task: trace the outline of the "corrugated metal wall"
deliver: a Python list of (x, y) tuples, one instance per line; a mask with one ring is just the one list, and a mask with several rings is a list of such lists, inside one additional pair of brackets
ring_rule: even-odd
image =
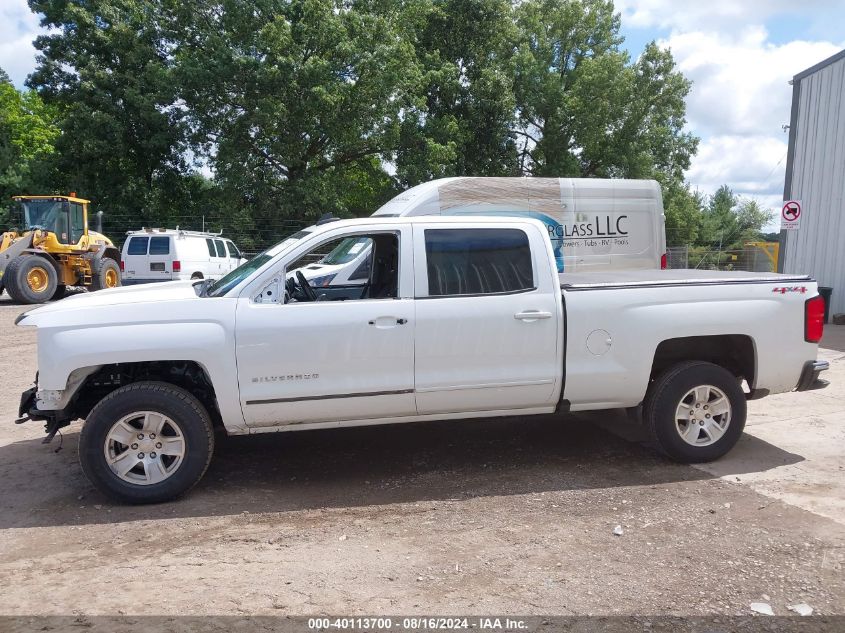
[(831, 314), (845, 312), (845, 58), (841, 58), (799, 80), (797, 118), (793, 112), (792, 124), (795, 138), (790, 177), (787, 173), (787, 187), (792, 189), (785, 194), (802, 201), (803, 212), (799, 231), (786, 232), (783, 271), (789, 273), (808, 273), (815, 277), (821, 285), (834, 288)]

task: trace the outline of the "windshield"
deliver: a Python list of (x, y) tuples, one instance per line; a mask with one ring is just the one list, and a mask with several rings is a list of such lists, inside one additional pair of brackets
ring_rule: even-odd
[(221, 297), (273, 258), (267, 251), (265, 251), (230, 272), (209, 286), (206, 295), (210, 297)]
[(275, 257), (292, 246), (304, 237), (310, 234), (314, 230), (309, 228), (296, 232), (278, 244), (266, 250), (233, 270), (208, 286), (204, 296), (211, 297), (219, 297), (224, 295)]
[(44, 200), (27, 200), (21, 202), (24, 212), (24, 220), (25, 228), (40, 227), (54, 231), (58, 219), (64, 218), (64, 201)]
[(355, 238), (352, 237), (344, 239), (329, 253), (320, 260), (320, 263), (328, 265), (339, 265), (348, 263), (356, 259), (364, 248), (369, 245), (370, 239), (366, 237), (359, 237)]

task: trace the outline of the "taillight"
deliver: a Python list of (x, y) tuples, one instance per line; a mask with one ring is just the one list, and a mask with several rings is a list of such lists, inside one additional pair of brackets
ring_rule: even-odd
[(817, 343), (822, 339), (823, 333), (824, 321), (825, 303), (822, 296), (818, 296), (808, 299), (805, 303), (805, 342)]
[(178, 260), (173, 260), (172, 264), (172, 268), (173, 272), (181, 272), (181, 262)]
[(661, 270), (665, 270), (668, 266), (667, 253), (663, 253), (660, 258), (660, 266)]
[(120, 260), (119, 265), (121, 273), (122, 272), (124, 272), (125, 268), (125, 264), (123, 260)]

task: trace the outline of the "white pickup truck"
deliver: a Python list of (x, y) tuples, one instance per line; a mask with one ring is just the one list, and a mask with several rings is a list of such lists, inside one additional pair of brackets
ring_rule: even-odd
[[(818, 376), (828, 363), (816, 360), (825, 309), (814, 281), (804, 276), (690, 271), (650, 271), (559, 274), (545, 225), (529, 218), (419, 217), (335, 221), (273, 247), (216, 282), (177, 282), (111, 290), (71, 298), (21, 314), (18, 325), (38, 327), (38, 373), (35, 386), (22, 395), (20, 419), (44, 420), (49, 435), (76, 419), (86, 419), (78, 441), (81, 466), (96, 488), (119, 500), (136, 503), (164, 501), (185, 492), (199, 481), (211, 460), (216, 429), (238, 434), (389, 423), (626, 408), (639, 412), (657, 448), (676, 461), (701, 462), (716, 459), (734, 447), (744, 428), (747, 398), (825, 386)], [(309, 285), (302, 274), (285, 279), (310, 253), (325, 252), (344, 239), (361, 236), (372, 239), (373, 257), (367, 284), (332, 289), (331, 295)]]

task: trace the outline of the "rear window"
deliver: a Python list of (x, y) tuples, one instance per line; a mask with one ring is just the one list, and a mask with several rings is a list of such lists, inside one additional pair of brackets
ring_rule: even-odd
[(146, 255), (149, 238), (147, 237), (130, 237), (127, 248), (127, 255)]
[(524, 291), (533, 289), (533, 273), (529, 241), (525, 232), (517, 229), (425, 229), (425, 242), (429, 296), (482, 295)]
[(211, 238), (206, 238), (206, 242), (208, 250), (209, 256), (214, 257), (216, 256), (216, 254), (214, 242)]
[(218, 257), (226, 257), (226, 253), (224, 244), (222, 240), (215, 240), (216, 249), (216, 253)]
[(149, 254), (152, 255), (168, 255), (170, 252), (170, 236), (161, 236), (159, 237), (150, 237)]

